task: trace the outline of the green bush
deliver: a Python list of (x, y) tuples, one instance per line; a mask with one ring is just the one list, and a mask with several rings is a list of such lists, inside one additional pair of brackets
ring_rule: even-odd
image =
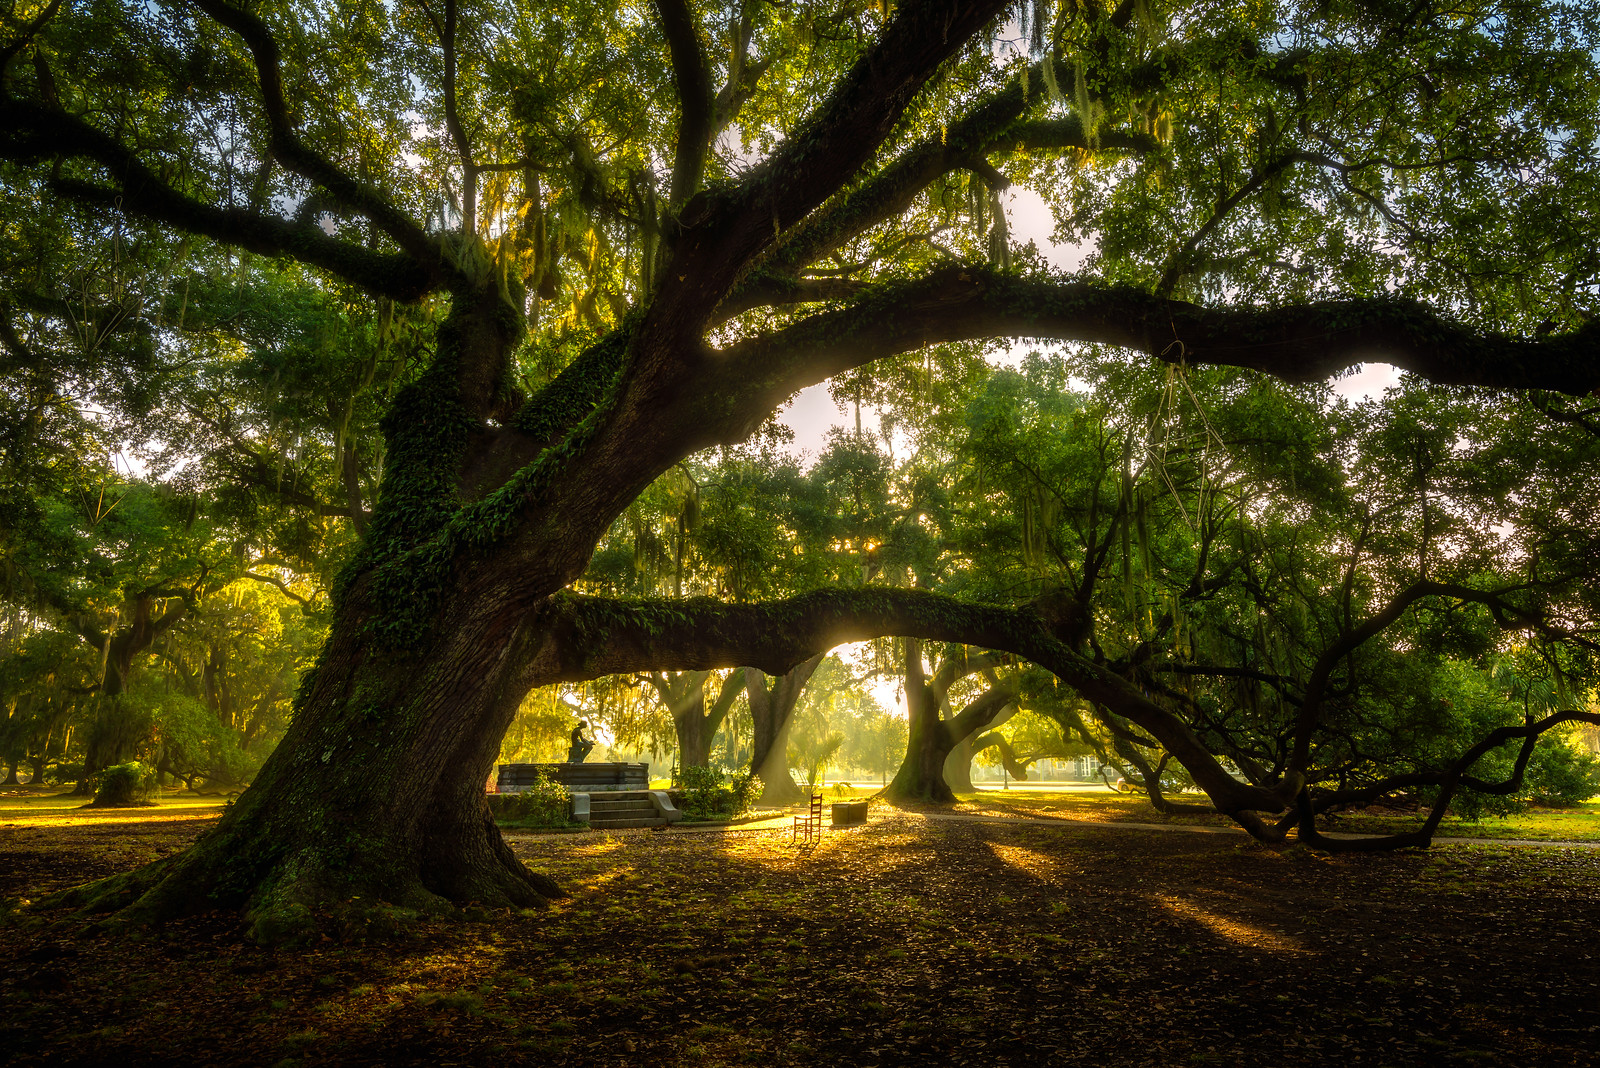
[(139, 761), (133, 761), (108, 767), (99, 772), (96, 794), (92, 803), (97, 806), (131, 806), (152, 804), (151, 797), (156, 787), (156, 769)]
[[(1503, 817), (1518, 813), (1526, 809), (1526, 800), (1515, 795), (1484, 794), (1462, 786), (1451, 799), (1448, 811), (1455, 816), (1476, 822), (1487, 816)], [(1425, 802), (1431, 804), (1438, 791), (1434, 789), (1419, 791)]]
[(518, 793), (487, 794), (491, 809), (497, 821), (527, 827), (564, 827), (570, 823), (571, 794), (567, 786), (550, 778), (541, 769), (533, 785)]
[(1464, 788), (1451, 800), (1451, 811), (1461, 817), (1476, 820), (1486, 815), (1503, 816), (1523, 811), (1529, 802), (1542, 805), (1557, 806), (1576, 804), (1600, 793), (1600, 759), (1593, 754), (1577, 750), (1560, 737), (1545, 735), (1539, 739), (1526, 769), (1521, 792), (1508, 795), (1487, 795)]
[(743, 815), (752, 811), (763, 790), (763, 783), (758, 775), (747, 771), (733, 775), (729, 787), (732, 803), (733, 815)]
[(1526, 772), (1525, 785), (1528, 794), (1535, 803), (1546, 805), (1571, 805), (1584, 801), (1600, 793), (1600, 759), (1591, 753), (1579, 751), (1557, 738), (1542, 738)]
[(718, 799), (723, 790), (721, 773), (710, 768), (701, 766), (687, 766), (679, 769), (676, 784), (684, 791), (683, 806), (684, 812), (689, 818), (706, 819), (718, 813)]
[(683, 811), (688, 818), (701, 820), (738, 817), (750, 811), (761, 792), (762, 785), (759, 777), (747, 772), (735, 774), (725, 785), (721, 771), (703, 767), (691, 766), (679, 770), (677, 784), (683, 791)]

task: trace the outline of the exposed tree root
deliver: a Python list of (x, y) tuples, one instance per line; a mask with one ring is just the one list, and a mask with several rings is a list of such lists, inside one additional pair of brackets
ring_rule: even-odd
[(486, 811), (477, 833), (461, 835), (426, 863), (396, 863), (393, 858), (404, 853), (393, 842), (373, 841), (367, 848), (331, 851), (319, 835), (288, 849), (249, 848), (244, 827), (217, 828), (182, 854), (157, 860), (140, 868), (56, 893), (35, 903), (34, 910), (72, 909), (73, 918), (97, 920), (103, 929), (122, 930), (152, 926), (187, 915), (215, 910), (238, 909), (253, 939), (270, 945), (303, 942), (321, 934), (382, 934), (411, 918), (448, 914), (458, 907), (535, 908), (566, 894), (551, 878), (528, 870), (505, 843)]

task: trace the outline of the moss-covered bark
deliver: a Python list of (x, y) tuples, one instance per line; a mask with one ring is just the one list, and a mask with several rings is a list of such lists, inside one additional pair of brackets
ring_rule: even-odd
[(458, 534), (470, 506), (457, 476), (486, 412), (503, 401), (501, 386), (520, 327), (511, 308), (494, 290), (458, 299), (439, 336), (436, 356), (428, 371), (402, 393), (385, 424), (391, 462), (362, 553), (341, 578), (330, 637), (313, 672), (302, 681), (292, 726), (251, 787), (225, 812), (219, 825), (181, 856), (70, 892), (60, 899), (90, 910), (117, 910), (118, 922), (154, 921), (216, 907), (243, 909), (257, 937), (276, 941), (305, 931), (322, 915), (376, 904), (430, 912), (465, 903), (527, 907), (562, 893), (552, 881), (526, 870), (501, 839), (484, 802), (483, 786), (512, 715), (531, 682), (524, 668), (539, 639), (508, 562)]
[(523, 691), (514, 678), (530, 636), (479, 590), (451, 604), (424, 655), (376, 650), (367, 637), (371, 613), (362, 588), (349, 593), (314, 678), (307, 681), (291, 731), (250, 788), (225, 812), (219, 825), (183, 855), (64, 894), (62, 901), (95, 910), (119, 909), (119, 921), (154, 921), (217, 907), (243, 909), (256, 936), (265, 940), (292, 938), (326, 915), (380, 904), (434, 912), (464, 903), (528, 907), (562, 894), (553, 881), (526, 870), (503, 841), (488, 812), (482, 787)]

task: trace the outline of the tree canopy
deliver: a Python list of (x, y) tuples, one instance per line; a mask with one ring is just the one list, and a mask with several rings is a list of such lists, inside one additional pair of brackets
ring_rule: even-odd
[[(286, 738), (215, 833), (189, 851), (80, 895), (131, 920), (234, 904), (274, 938), (354, 894), (424, 910), (461, 900), (530, 904), (561, 890), (514, 859), (488, 818), (481, 784), (529, 690), (610, 675), (744, 669), (749, 697), (845, 641), (898, 635), (913, 715), (900, 791), (933, 797), (947, 751), (1018, 700), (1138, 757), (1152, 792), (1171, 763), (1258, 837), (1318, 840), (1317, 812), (1398, 788), (1487, 795), (1517, 790), (1543, 736), (1583, 720), (1595, 646), (1595, 390), (1600, 12), (1567, 0), (1456, 3), (968, 0), (849, 3), (373, 3), (53, 0), (10, 7), (0, 48), (0, 187), (8, 232), (2, 272), (8, 546), (42, 538), (50, 523), (29, 492), (77, 477), (50, 457), (108, 437), (135, 443), (228, 534), (257, 581), (314, 575), (329, 637), (299, 688)], [(799, 389), (831, 379), (838, 394), (889, 412), (913, 454), (896, 458), (846, 432), (809, 472), (781, 458), (774, 413)], [(1004, 197), (1013, 184), (1038, 192), (1079, 262), (1068, 272), (1010, 232)], [(1329, 393), (1331, 378), (1377, 359), (1411, 374), (1384, 402), (1356, 408)], [(971, 651), (1004, 668), (959, 711), (940, 709)], [(1020, 338), (1049, 351), (1008, 372), (982, 359)]]

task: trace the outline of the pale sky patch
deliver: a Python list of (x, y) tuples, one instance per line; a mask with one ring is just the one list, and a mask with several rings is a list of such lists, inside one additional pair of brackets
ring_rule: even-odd
[(1357, 367), (1355, 371), (1333, 382), (1331, 391), (1354, 402), (1381, 399), (1388, 389), (1399, 385), (1400, 369), (1386, 363), (1366, 363)]
[[(1021, 185), (1012, 185), (1006, 193), (1005, 205), (1012, 241), (1019, 246), (1032, 241), (1053, 269), (1067, 273), (1079, 270), (1091, 248), (1054, 241), (1055, 221), (1049, 205), (1037, 191)], [(779, 420), (795, 432), (794, 448), (814, 460), (820, 454), (829, 431), (835, 427), (854, 427), (854, 406), (842, 408), (834, 404), (823, 382), (799, 392)], [(1387, 363), (1367, 363), (1332, 383), (1333, 392), (1354, 402), (1382, 398), (1386, 390), (1399, 384), (1400, 371)], [(990, 354), (991, 364), (1016, 368), (1038, 344), (1019, 340)], [(880, 414), (870, 406), (862, 406), (863, 430), (877, 432)]]

